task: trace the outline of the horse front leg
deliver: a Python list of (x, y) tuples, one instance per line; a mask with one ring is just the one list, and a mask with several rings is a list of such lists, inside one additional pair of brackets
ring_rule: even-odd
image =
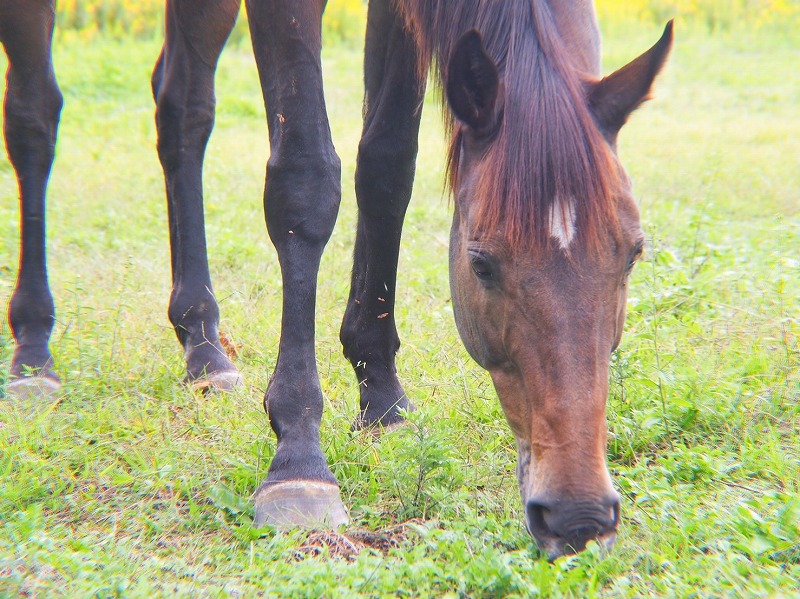
[(12, 360), (9, 394), (16, 396), (49, 394), (60, 387), (59, 377), (52, 370), (53, 362), (48, 343), (55, 320), (54, 304), (47, 277), (45, 225), (46, 189), (53, 160), (62, 99), (53, 70), (51, 52), (54, 18), (53, 2), (33, 2), (23, 8), (20, 4), (0, 2), (0, 38), (8, 55), (7, 85), (4, 103), (5, 119), (4, 133), (7, 150), (18, 179), (21, 211), (21, 246), (17, 282), (10, 301), (8, 315), (16, 346)]
[(253, 44), (267, 111), (271, 153), (267, 166), (264, 203), (268, 232), (278, 254), (283, 283), (281, 332), (277, 364), (265, 395), (264, 405), (279, 444), (265, 480), (255, 493), (255, 525), (299, 526), (338, 525), (347, 522), (347, 513), (340, 499), (339, 488), (319, 445), (323, 399), (315, 358), (315, 312), (317, 279), (322, 252), (333, 230), (340, 201), (340, 161), (333, 147), (324, 99), (321, 64), (321, 17), (325, 2), (314, 0), (247, 0), (247, 8)]
[(402, 226), (412, 190), (425, 81), (418, 72), (416, 48), (391, 2), (371, 1), (369, 10), (365, 57), (365, 115), (357, 162), (356, 191), (359, 211), (350, 296), (340, 334), (345, 354), (354, 368), (360, 387), (360, 415), (354, 428), (377, 426), (387, 427), (402, 421), (402, 410), (413, 409), (397, 377), (395, 355), (400, 345), (394, 316), (397, 267)]
[(158, 136), (158, 152), (165, 176), (171, 250), (172, 284), (168, 315), (184, 351), (187, 368), (186, 381), (202, 388), (210, 387), (226, 390), (241, 384), (240, 374), (227, 357), (219, 341), (218, 326), (220, 314), (211, 283), (207, 255), (203, 208), (202, 172), (205, 149), (213, 127), (215, 110), (214, 75), (219, 56), (234, 25), (240, 6), (240, 0), (170, 0), (166, 8), (166, 40), (152, 77)]

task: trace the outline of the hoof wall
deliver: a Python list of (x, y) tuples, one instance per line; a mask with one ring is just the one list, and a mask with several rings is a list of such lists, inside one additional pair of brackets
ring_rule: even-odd
[(254, 526), (258, 528), (267, 524), (283, 529), (319, 529), (332, 530), (349, 523), (349, 517), (347, 511), (341, 500), (338, 486), (334, 484), (309, 481), (290, 481), (292, 482), (264, 483), (254, 494), (255, 510)]
[(192, 388), (205, 392), (214, 391), (222, 391), (226, 392), (231, 391), (244, 385), (243, 379), (241, 375), (238, 371), (228, 371), (226, 372), (221, 372), (210, 375), (194, 380), (191, 384)]
[(8, 384), (6, 393), (8, 399), (15, 400), (52, 400), (57, 396), (61, 389), (61, 382), (48, 377), (38, 376), (27, 377), (15, 378)]

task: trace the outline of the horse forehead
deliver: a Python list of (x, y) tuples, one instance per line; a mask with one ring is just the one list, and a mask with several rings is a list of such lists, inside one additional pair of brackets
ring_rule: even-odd
[(563, 250), (568, 251), (575, 237), (576, 231), (576, 221), (575, 202), (573, 198), (567, 198), (562, 200), (557, 200), (551, 204), (548, 213), (548, 231), (551, 238), (558, 243), (559, 247)]
[[(578, 237), (576, 201), (573, 197), (562, 200), (558, 199), (551, 204), (548, 210), (547, 223), (549, 237), (556, 242), (559, 248), (565, 252), (569, 253), (574, 240)], [(619, 226), (619, 231), (610, 233), (612, 237), (620, 237), (614, 242), (618, 244), (635, 243), (642, 234), (638, 206), (630, 193), (622, 193), (616, 198), (615, 207), (615, 219)]]
[(628, 246), (633, 247), (642, 235), (640, 228), (631, 226), (629, 231), (616, 226), (609, 230), (602, 237), (604, 246), (593, 249), (580, 242), (574, 212), (554, 204), (550, 210), (549, 232), (552, 242), (544, 251), (537, 250), (509, 252), (505, 263), (509, 277), (509, 285), (516, 288), (515, 301), (528, 305), (539, 304), (544, 308), (562, 306), (564, 312), (570, 312), (572, 308), (586, 309), (591, 305), (604, 301), (608, 293), (612, 292), (625, 264)]

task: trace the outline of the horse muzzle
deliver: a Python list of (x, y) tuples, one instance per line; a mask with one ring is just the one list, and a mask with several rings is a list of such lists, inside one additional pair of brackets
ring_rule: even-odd
[(615, 542), (620, 510), (620, 498), (615, 492), (613, 495), (594, 501), (555, 500), (542, 497), (531, 498), (526, 504), (526, 522), (528, 530), (542, 550), (546, 552), (549, 561), (553, 561), (559, 557), (577, 553), (585, 549), (587, 542), (594, 540), (605, 550), (610, 550)]

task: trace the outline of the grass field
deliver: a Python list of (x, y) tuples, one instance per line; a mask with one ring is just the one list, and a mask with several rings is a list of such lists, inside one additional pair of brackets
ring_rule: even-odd
[[(263, 225), (261, 198), (267, 148), (266, 129), (254, 64), (246, 45), (227, 49), (218, 72), (218, 116), (206, 163), (206, 206), (211, 265), (226, 334), (240, 346), (237, 360), (247, 386), (234, 394), (200, 396), (182, 386), (182, 354), (166, 317), (169, 265), (163, 180), (156, 155), (149, 73), (158, 52), (157, 42), (96, 39), (56, 44), (55, 61), (65, 104), (49, 198), (49, 261), (58, 319), (51, 346), (66, 390), (58, 401), (37, 408), (0, 401), (0, 596), (130, 597), (167, 596), (406, 597), (627, 597), (800, 596), (800, 253), (800, 92), (795, 74), (800, 55), (797, 39), (760, 32), (707, 33), (678, 28), (676, 51), (652, 101), (622, 131), (620, 152), (634, 181), (651, 247), (632, 277), (627, 331), (613, 361), (609, 410), (609, 465), (623, 497), (623, 520), (616, 549), (606, 557), (595, 549), (551, 564), (542, 558), (525, 532), (515, 478), (513, 441), (487, 376), (469, 360), (455, 332), (447, 282), (448, 205), (442, 194), (444, 144), (434, 97), (425, 112), (417, 183), (403, 238), (397, 316), (403, 345), (397, 364), (414, 403), (416, 426), (378, 439), (349, 431), (358, 405), (356, 382), (337, 340), (347, 293), (356, 214), (352, 184), (361, 110), (360, 53), (346, 44), (327, 48), (323, 57), (334, 140), (343, 161), (344, 196), (339, 220), (323, 260), (317, 316), (318, 360), (326, 402), (322, 442), (354, 522), (343, 536), (253, 530), (249, 496), (265, 475), (275, 444), (260, 402), (277, 353), (281, 285), (277, 261)], [(19, 213), (13, 171), (4, 156), (0, 162), (0, 304), (6, 305), (15, 281)], [(605, 26), (605, 69), (619, 67), (658, 39), (658, 27)], [(5, 321), (0, 329), (0, 378), (7, 377), (13, 341)]]

